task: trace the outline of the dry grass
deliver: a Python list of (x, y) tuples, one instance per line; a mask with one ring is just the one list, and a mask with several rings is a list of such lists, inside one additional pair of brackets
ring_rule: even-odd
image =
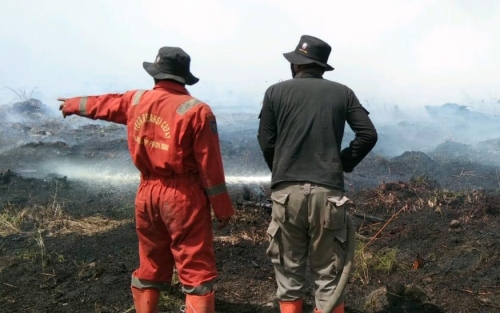
[(354, 266), (352, 275), (355, 280), (359, 280), (363, 285), (367, 285), (370, 281), (369, 262), (373, 257), (371, 253), (365, 250), (365, 245), (363, 241), (357, 238), (356, 243), (356, 248), (354, 258)]
[[(112, 230), (126, 223), (132, 222), (132, 220), (112, 220), (98, 215), (77, 219), (64, 212), (60, 204), (56, 200), (44, 206), (38, 205), (22, 208), (11, 205), (6, 206), (0, 209), (0, 237), (15, 236), (23, 236), (33, 243), (28, 248), (20, 250), (18, 254), (14, 255), (0, 257), (0, 272), (6, 269), (17, 260), (21, 259), (40, 264), (43, 274), (49, 262), (65, 262), (64, 256), (59, 254), (48, 252), (45, 245), (45, 238), (74, 234), (81, 236), (90, 236)], [(80, 266), (79, 275), (95, 270), (91, 264), (84, 264)]]
[(95, 234), (109, 231), (114, 229), (126, 223), (132, 222), (132, 220), (121, 221), (113, 220), (108, 219), (99, 215), (88, 217), (76, 220), (69, 218), (63, 218), (49, 222), (47, 229), (51, 231), (51, 235), (63, 235), (75, 233), (82, 235), (89, 236), (95, 235)]
[(26, 215), (28, 214), (28, 210), (24, 209), (19, 211), (15, 209), (15, 208), (11, 206), (6, 206), (0, 214), (0, 236), (6, 236), (17, 233), (21, 232), (21, 225), (22, 225)]
[(31, 91), (27, 91), (25, 88), (21, 88), (17, 90), (8, 86), (4, 86), (11, 91), (17, 96), (20, 101), (27, 101), (30, 99), (32, 99), (34, 91), (38, 88), (36, 87), (32, 88)]
[[(12, 205), (4, 207), (0, 212), (0, 236), (7, 236), (17, 234), (31, 235), (42, 234), (49, 237), (54, 236), (72, 234), (77, 234), (87, 236), (91, 236), (100, 233), (109, 231), (118, 227), (124, 224), (132, 222), (132, 220), (111, 220), (105, 217), (98, 215), (76, 219), (66, 214), (58, 203), (54, 203), (44, 206), (35, 205), (30, 207), (20, 209)], [(40, 246), (43, 243), (37, 241)]]

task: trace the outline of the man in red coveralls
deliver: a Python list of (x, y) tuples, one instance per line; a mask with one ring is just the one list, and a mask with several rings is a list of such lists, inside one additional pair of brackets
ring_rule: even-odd
[(60, 108), (64, 117), (75, 114), (93, 119), (99, 119), (127, 125), (128, 145), (132, 160), (141, 173), (141, 180), (135, 202), (136, 228), (139, 240), (140, 267), (132, 274), (131, 288), (136, 312), (141, 313), (158, 312), (158, 303), (160, 292), (169, 288), (175, 265), (186, 296), (186, 313), (214, 313), (214, 297), (213, 284), (217, 275), (214, 254), (210, 204), (218, 221), (218, 228), (222, 229), (229, 224), (230, 218), (234, 213), (225, 183), (215, 116), (208, 105), (190, 95), (184, 86), (196, 84), (200, 80), (190, 73), (190, 56), (178, 47), (161, 47), (154, 63), (144, 62), (143, 67), (155, 80), (154, 90), (143, 90), (129, 91), (123, 94), (113, 94), (57, 99), (64, 102)]

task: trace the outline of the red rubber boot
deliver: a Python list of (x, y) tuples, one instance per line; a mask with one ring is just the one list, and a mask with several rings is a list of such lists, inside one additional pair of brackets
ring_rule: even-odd
[(211, 293), (204, 295), (196, 295), (186, 294), (186, 303), (185, 305), (186, 309), (185, 313), (214, 313), (215, 309), (214, 292), (212, 291)]
[(279, 302), (280, 306), (280, 312), (283, 313), (302, 313), (303, 307), (303, 302), (302, 298), (294, 301), (281, 301)]
[(158, 313), (158, 306), (160, 291), (156, 289), (152, 288), (144, 289), (140, 289), (135, 287), (131, 287), (136, 313)]

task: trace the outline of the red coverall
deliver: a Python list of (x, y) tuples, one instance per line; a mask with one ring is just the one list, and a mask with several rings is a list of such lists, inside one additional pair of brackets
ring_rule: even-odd
[(162, 290), (170, 284), (175, 264), (181, 283), (185, 286), (194, 288), (208, 284), (217, 277), (213, 247), (213, 240), (210, 204), (217, 219), (234, 215), (230, 199), (226, 189), (215, 116), (208, 105), (192, 97), (184, 86), (170, 81), (159, 81), (151, 91), (131, 91), (124, 93), (66, 99), (62, 114), (68, 115), (75, 114), (94, 119), (100, 119), (127, 125), (129, 150), (134, 163), (141, 173), (141, 182), (137, 193), (135, 205), (136, 228), (139, 240), (140, 267), (133, 273), (132, 284), (140, 288), (151, 287)]

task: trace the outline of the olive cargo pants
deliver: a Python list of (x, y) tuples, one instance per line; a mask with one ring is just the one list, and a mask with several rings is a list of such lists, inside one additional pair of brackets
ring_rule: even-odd
[(343, 204), (347, 198), (343, 197), (343, 192), (306, 182), (285, 182), (277, 185), (271, 196), (273, 201), (272, 220), (269, 226), (270, 243), (267, 254), (274, 266), (277, 284), (277, 296), (280, 301), (291, 301), (302, 298), (307, 289), (306, 269), (308, 256), (310, 263), (311, 277), (315, 285), (315, 302), (317, 309), (321, 310), (334, 292), (344, 264), (345, 252), (345, 245), (347, 237), (346, 214)]

